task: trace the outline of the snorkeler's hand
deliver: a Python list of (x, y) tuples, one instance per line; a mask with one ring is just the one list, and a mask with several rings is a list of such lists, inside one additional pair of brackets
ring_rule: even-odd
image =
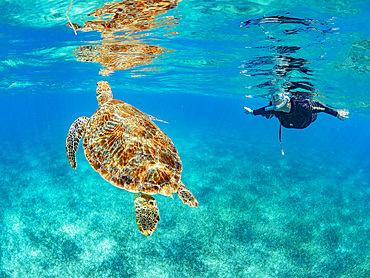
[(344, 118), (348, 118), (349, 111), (346, 109), (341, 109), (337, 110), (338, 113), (337, 118), (341, 120), (344, 120)]
[(247, 115), (254, 113), (253, 112), (253, 110), (247, 107), (244, 107), (244, 111), (246, 114)]

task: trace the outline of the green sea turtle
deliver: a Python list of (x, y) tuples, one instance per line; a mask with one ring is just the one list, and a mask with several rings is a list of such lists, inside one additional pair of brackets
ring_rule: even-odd
[(122, 101), (114, 99), (108, 82), (100, 81), (97, 85), (96, 95), (99, 107), (90, 119), (86, 117), (79, 117), (70, 127), (66, 141), (67, 156), (72, 168), (76, 170), (76, 152), (80, 140), (83, 135), (83, 146), (85, 155), (90, 164), (105, 180), (118, 187), (134, 193), (134, 200), (136, 215), (136, 220), (140, 231), (144, 234), (150, 236), (156, 228), (157, 223), (160, 219), (159, 212), (156, 202), (152, 195), (157, 193), (172, 197), (172, 193), (177, 193), (183, 203), (187, 204), (191, 207), (197, 207), (198, 203), (194, 196), (181, 180), (182, 167), (180, 158), (176, 149), (169, 137), (152, 122), (155, 118)]

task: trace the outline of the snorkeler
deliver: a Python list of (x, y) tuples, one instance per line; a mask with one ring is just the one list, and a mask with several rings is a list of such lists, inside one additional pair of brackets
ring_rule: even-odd
[(315, 121), (317, 117), (317, 113), (322, 112), (329, 114), (336, 117), (341, 120), (348, 117), (348, 110), (344, 109), (338, 109), (338, 110), (327, 107), (320, 103), (319, 101), (305, 98), (305, 99), (298, 98), (286, 93), (279, 93), (273, 95), (269, 105), (256, 110), (253, 110), (247, 107), (244, 108), (246, 114), (261, 115), (269, 119), (275, 116), (278, 118), (282, 126), (286, 128), (291, 128), (302, 129), (308, 127), (311, 123)]
[[(269, 119), (275, 116), (279, 119), (280, 124), (279, 137), (280, 145), (281, 143), (281, 126), (288, 128), (303, 129), (307, 127), (317, 119), (317, 113), (323, 112), (336, 117), (341, 120), (348, 117), (348, 110), (344, 109), (334, 109), (325, 106), (316, 100), (305, 98), (298, 98), (287, 93), (282, 92), (273, 95), (269, 105), (255, 110), (245, 107), (244, 110), (247, 115), (252, 114), (256, 116), (261, 115)], [(281, 151), (284, 156), (284, 152), (281, 145)]]

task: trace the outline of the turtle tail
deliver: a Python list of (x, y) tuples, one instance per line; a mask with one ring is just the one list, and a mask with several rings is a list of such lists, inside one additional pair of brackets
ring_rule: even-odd
[(85, 131), (89, 118), (82, 116), (84, 117), (80, 117), (74, 121), (69, 130), (66, 141), (66, 150), (68, 159), (73, 169), (76, 169), (77, 164), (76, 161), (76, 154), (78, 146), (79, 143)]

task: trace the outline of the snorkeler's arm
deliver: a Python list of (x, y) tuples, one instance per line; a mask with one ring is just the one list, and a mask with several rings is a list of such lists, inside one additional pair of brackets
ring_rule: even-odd
[(256, 116), (259, 115), (266, 117), (270, 117), (271, 113), (271, 111), (266, 111), (265, 108), (269, 106), (265, 106), (265, 107), (260, 108), (252, 111), (252, 114)]
[(340, 109), (338, 110), (325, 106), (324, 105), (317, 101), (313, 101), (311, 102), (313, 109), (313, 113), (317, 113), (322, 112), (329, 114), (340, 119), (340, 120), (344, 120), (344, 118), (348, 118), (348, 110), (344, 109)]
[(311, 102), (313, 108), (312, 112), (315, 113), (323, 112), (325, 113), (333, 116), (336, 117), (341, 120), (344, 120), (344, 118), (348, 118), (348, 110), (344, 109), (341, 109), (337, 110), (326, 106), (315, 100)]
[(259, 115), (266, 117), (268, 119), (269, 119), (274, 116), (273, 115), (272, 111), (266, 111), (265, 108), (269, 106), (265, 106), (265, 107), (260, 108), (256, 110), (253, 110), (247, 107), (244, 107), (244, 111), (247, 115), (252, 114), (256, 116)]
[(336, 110), (329, 107), (327, 107), (318, 102), (314, 102), (313, 105), (313, 113), (318, 113), (323, 112), (331, 115), (337, 117), (338, 113)]

